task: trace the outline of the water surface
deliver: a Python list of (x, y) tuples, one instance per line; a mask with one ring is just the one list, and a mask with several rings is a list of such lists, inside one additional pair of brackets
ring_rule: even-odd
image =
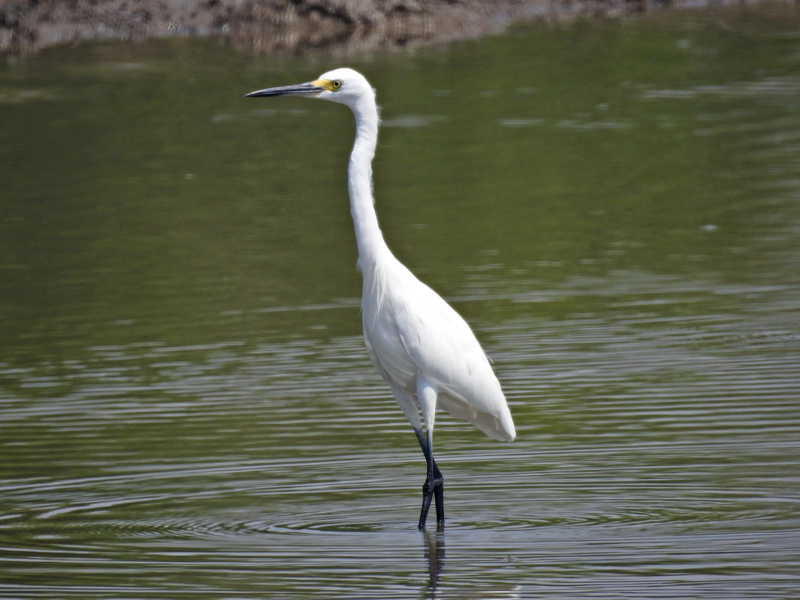
[(18, 598), (620, 598), (787, 599), (798, 589), (800, 449), (800, 38), (786, 6), (747, 12), (690, 13), (637, 21), (516, 30), (509, 35), (406, 55), (362, 57), (350, 61), (378, 87), (384, 125), (375, 169), (379, 214), (386, 238), (396, 254), (467, 317), (492, 358), (517, 422), (518, 440), (503, 445), (440, 413), (435, 441), (447, 484), (448, 528), (441, 534), (415, 531), (424, 462), (409, 428), (366, 356), (359, 332), (360, 282), (344, 183), (353, 121), (344, 107), (300, 99), (244, 100), (251, 89), (304, 81), (333, 66), (317, 60), (278, 61), (252, 57), (204, 40), (88, 45), (56, 49), (0, 69), (0, 340), (0, 596)]

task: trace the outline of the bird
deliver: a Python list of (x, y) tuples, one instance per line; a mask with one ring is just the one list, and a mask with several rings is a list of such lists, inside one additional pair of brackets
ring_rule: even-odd
[(432, 501), (435, 507), (437, 530), (443, 530), (445, 525), (443, 476), (434, 458), (433, 435), (437, 406), (459, 419), (467, 421), (492, 438), (502, 441), (513, 441), (516, 436), (515, 426), (504, 393), (488, 358), (467, 322), (442, 297), (421, 281), (394, 256), (384, 239), (376, 213), (373, 193), (372, 162), (376, 150), (380, 120), (375, 91), (364, 76), (351, 68), (339, 68), (327, 72), (310, 82), (257, 90), (244, 95), (249, 98), (298, 96), (332, 101), (349, 107), (355, 117), (355, 138), (348, 165), (348, 191), (358, 253), (358, 263), (363, 279), (361, 310), (364, 342), (371, 362), (389, 386), (399, 406), (413, 429), (426, 461), (427, 468), (418, 528), (424, 531)]

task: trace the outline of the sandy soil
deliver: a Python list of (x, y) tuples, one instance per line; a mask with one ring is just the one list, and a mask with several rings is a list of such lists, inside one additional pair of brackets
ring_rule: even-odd
[(28, 53), (53, 45), (89, 40), (110, 39), (141, 40), (146, 38), (185, 35), (213, 36), (222, 38), (237, 46), (263, 53), (299, 53), (316, 50), (339, 53), (448, 41), (500, 32), (517, 20), (563, 21), (581, 17), (611, 17), (646, 11), (726, 4), (741, 4), (744, 0), (0, 0), (0, 54)]

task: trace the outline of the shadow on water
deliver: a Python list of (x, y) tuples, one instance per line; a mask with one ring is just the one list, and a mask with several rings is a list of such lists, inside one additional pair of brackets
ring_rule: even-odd
[(360, 284), (343, 174), (352, 137), (352, 117), (341, 107), (301, 100), (257, 108), (240, 97), (252, 88), (306, 80), (333, 65), (256, 59), (208, 42), (175, 41), (130, 45), (102, 44), (65, 48), (4, 65), (0, 71), (0, 340), (0, 596), (19, 598), (481, 598), (588, 598), (784, 600), (799, 588), (800, 326), (799, 38), (785, 6), (515, 32), (450, 48), (352, 61), (378, 89), (384, 122), (375, 169), (379, 217), (392, 250), (471, 321), (507, 393), (519, 436), (512, 444), (497, 443), (445, 414), (437, 415), (438, 461), (448, 481), (448, 528), (445, 534), (415, 530), (424, 461), (412, 432), (366, 356), (360, 333)]

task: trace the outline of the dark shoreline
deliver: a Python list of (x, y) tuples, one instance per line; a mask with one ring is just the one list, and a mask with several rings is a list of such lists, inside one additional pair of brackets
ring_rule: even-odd
[(61, 44), (103, 39), (142, 40), (152, 37), (191, 36), (217, 37), (237, 46), (265, 54), (297, 54), (317, 49), (339, 54), (465, 39), (500, 32), (516, 21), (562, 22), (580, 18), (610, 18), (653, 11), (697, 8), (714, 6), (756, 4), (756, 0), (199, 0), (0, 0), (0, 55), (25, 54)]

